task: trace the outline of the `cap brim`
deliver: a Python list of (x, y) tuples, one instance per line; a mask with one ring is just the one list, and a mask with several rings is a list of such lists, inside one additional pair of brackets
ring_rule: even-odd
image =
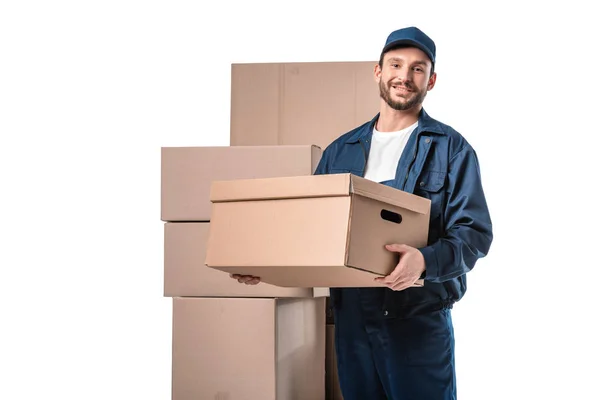
[(403, 40), (398, 40), (390, 43), (383, 48), (381, 55), (395, 48), (408, 46), (411, 47), (415, 47), (419, 49), (425, 53), (433, 64), (433, 59), (432, 55), (428, 49), (424, 46), (418, 42), (408, 39), (401, 39)]

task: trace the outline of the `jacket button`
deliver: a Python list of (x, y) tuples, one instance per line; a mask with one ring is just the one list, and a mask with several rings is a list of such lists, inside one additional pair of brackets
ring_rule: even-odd
[(429, 138), (428, 137), (425, 141), (426, 143), (430, 143), (431, 139)]
[(387, 316), (388, 315), (388, 311), (386, 309), (383, 314), (385, 315), (383, 316)]
[(422, 187), (425, 186), (425, 182), (421, 181), (419, 185)]

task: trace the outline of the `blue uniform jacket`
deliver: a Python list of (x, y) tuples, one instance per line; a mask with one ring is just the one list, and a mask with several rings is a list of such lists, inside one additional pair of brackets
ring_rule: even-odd
[[(425, 259), (426, 267), (424, 287), (395, 291), (384, 287), (385, 294), (382, 314), (390, 318), (410, 315), (421, 310), (449, 308), (465, 294), (467, 288), (466, 273), (474, 267), (477, 260), (488, 253), (493, 237), (492, 224), (482, 186), (477, 155), (469, 143), (454, 129), (428, 116), (425, 111), (421, 110), (417, 127), (411, 135), (399, 161), (395, 179), (381, 183), (431, 200), (431, 212), (428, 245), (420, 249)], [(339, 137), (325, 149), (315, 174), (351, 173), (363, 177), (368, 157), (374, 124), (380, 115), (376, 115), (372, 120)], [(334, 307), (342, 302), (343, 289), (331, 288), (331, 302)]]

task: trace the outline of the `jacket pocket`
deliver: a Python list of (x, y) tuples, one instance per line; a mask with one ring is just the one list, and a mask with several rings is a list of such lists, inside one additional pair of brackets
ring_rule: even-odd
[(443, 228), (444, 222), (442, 213), (444, 208), (443, 204), (445, 200), (445, 192), (444, 188), (446, 183), (447, 173), (443, 171), (433, 171), (429, 170), (423, 172), (420, 176), (416, 186), (415, 194), (431, 200), (430, 217), (430, 229), (428, 238), (428, 242), (431, 243), (437, 240)]
[(447, 173), (442, 171), (424, 171), (420, 176), (417, 185), (418, 190), (420, 190), (431, 193), (436, 193), (440, 191), (443, 187), (445, 183), (446, 179)]

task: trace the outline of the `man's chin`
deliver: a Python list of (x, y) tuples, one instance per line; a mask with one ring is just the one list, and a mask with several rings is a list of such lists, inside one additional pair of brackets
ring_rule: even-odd
[(417, 104), (411, 102), (406, 101), (402, 102), (395, 102), (391, 104), (388, 103), (389, 106), (397, 111), (406, 111), (414, 108)]
[(408, 93), (410, 92), (403, 93), (399, 92), (401, 93), (396, 93), (391, 96), (395, 101), (402, 102), (406, 102), (410, 100), (410, 99), (414, 97), (414, 93)]
[(394, 100), (391, 105), (392, 107), (393, 108), (397, 110), (404, 110), (408, 107), (410, 107), (410, 105), (408, 101), (403, 99), (401, 100)]

